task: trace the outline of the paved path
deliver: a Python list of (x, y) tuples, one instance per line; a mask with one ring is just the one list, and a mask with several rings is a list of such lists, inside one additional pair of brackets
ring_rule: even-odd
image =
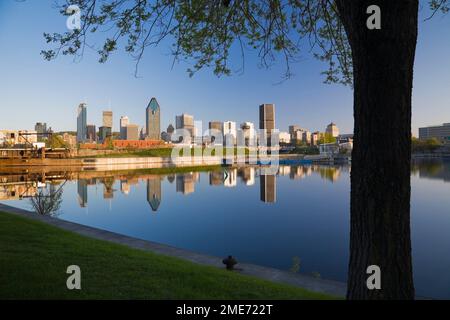
[[(87, 237), (108, 241), (128, 246), (133, 248), (179, 258), (203, 265), (214, 266), (223, 269), (222, 258), (196, 253), (191, 251), (149, 241), (135, 238), (91, 227), (78, 224), (47, 216), (42, 216), (32, 212), (9, 206), (0, 203), (0, 211), (10, 213), (40, 221)], [(314, 277), (251, 264), (239, 263), (236, 267), (240, 269), (238, 272), (244, 274), (275, 282), (292, 285), (313, 291), (335, 296), (345, 297), (346, 289), (346, 284), (341, 282), (314, 278)]]

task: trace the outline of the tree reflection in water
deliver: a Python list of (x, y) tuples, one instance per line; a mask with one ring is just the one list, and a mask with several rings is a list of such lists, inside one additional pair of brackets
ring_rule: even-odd
[(51, 184), (49, 188), (45, 187), (46, 188), (39, 188), (35, 194), (35, 195), (29, 198), (31, 204), (35, 212), (41, 215), (57, 216), (61, 206), (62, 201), (63, 187), (65, 183), (63, 183), (57, 190), (54, 185)]

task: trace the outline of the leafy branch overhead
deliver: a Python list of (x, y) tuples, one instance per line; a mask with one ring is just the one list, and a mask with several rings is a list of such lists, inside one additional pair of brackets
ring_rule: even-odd
[[(165, 39), (169, 40), (174, 61), (181, 60), (190, 62), (193, 66), (187, 70), (191, 76), (204, 67), (212, 67), (216, 75), (231, 75), (230, 52), (234, 47), (240, 52), (242, 71), (248, 49), (257, 51), (261, 67), (269, 67), (278, 59), (283, 60), (285, 67), (285, 77), (291, 76), (290, 66), (305, 52), (328, 64), (324, 74), (326, 83), (341, 83), (347, 85), (352, 84), (352, 67), (351, 50), (342, 24), (333, 0), (110, 0), (70, 0), (70, 5), (77, 5), (81, 10), (81, 29), (62, 33), (44, 34), (47, 43), (52, 44), (53, 48), (41, 52), (45, 59), (50, 60), (60, 55), (70, 55), (80, 59), (87, 47), (97, 50), (100, 62), (104, 63), (115, 50), (122, 48), (136, 60), (136, 73), (146, 48), (159, 45)], [(448, 11), (447, 1), (433, 0), (429, 3), (433, 10)], [(95, 33), (103, 37), (101, 47), (97, 48), (89, 44), (88, 35)], [(63, 4), (56, 4), (61, 14), (66, 15), (69, 1)]]
[[(81, 29), (62, 33), (44, 34), (47, 43), (55, 45), (51, 49), (42, 51), (43, 58), (50, 60), (60, 55), (71, 55), (77, 58), (82, 57), (86, 47), (97, 50), (100, 62), (104, 63), (115, 50), (122, 48), (136, 60), (136, 71), (147, 47), (159, 45), (163, 39), (168, 39), (172, 45), (171, 50), (175, 61), (181, 59), (192, 63), (192, 67), (188, 69), (190, 76), (204, 67), (212, 67), (216, 75), (229, 75), (231, 71), (229, 60), (233, 45), (240, 52), (242, 69), (244, 65), (247, 49), (256, 50), (262, 67), (270, 67), (278, 58), (284, 60), (286, 77), (291, 76), (290, 65), (300, 57), (301, 49), (328, 63), (328, 69), (324, 72), (326, 82), (351, 83), (351, 64), (350, 51), (343, 28), (337, 17), (335, 6), (332, 1), (322, 0), (303, 1), (299, 0), (268, 0), (264, 1), (250, 0), (118, 0), (109, 1), (89, 0), (71, 0), (70, 4), (78, 6), (81, 10)], [(90, 45), (88, 37), (92, 32), (104, 37), (100, 49)], [(57, 5), (61, 14), (66, 14), (69, 2)]]

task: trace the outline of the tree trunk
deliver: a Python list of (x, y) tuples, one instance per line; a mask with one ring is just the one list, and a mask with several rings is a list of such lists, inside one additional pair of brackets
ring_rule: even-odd
[[(413, 69), (417, 36), (418, 12), (418, 0), (336, 0), (341, 19), (345, 27), (352, 50), (354, 73), (354, 147), (352, 157), (351, 186), (351, 213), (350, 254), (347, 299), (413, 299), (415, 295), (412, 272), (410, 228), (411, 99), (412, 95)], [(370, 15), (365, 12), (370, 5), (378, 5), (381, 9), (381, 30), (369, 30), (365, 24)], [(366, 283), (369, 276), (366, 272), (369, 265), (378, 265), (381, 270), (381, 290), (369, 290)]]

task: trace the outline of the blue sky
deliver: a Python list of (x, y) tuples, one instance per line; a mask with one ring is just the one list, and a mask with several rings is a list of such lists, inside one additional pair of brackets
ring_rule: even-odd
[[(74, 63), (71, 57), (62, 57), (50, 62), (44, 61), (40, 54), (40, 50), (48, 48), (42, 36), (43, 32), (62, 32), (66, 31), (65, 20), (52, 6), (53, 0), (28, 0), (21, 2), (10, 0), (0, 0), (0, 41), (2, 49), (0, 53), (0, 129), (33, 129), (36, 122), (45, 122), (55, 130), (76, 130), (76, 109), (79, 103), (85, 101), (88, 105), (88, 123), (101, 126), (101, 111), (111, 109), (114, 113), (114, 130), (118, 129), (119, 117), (124, 114), (130, 117), (131, 122), (143, 126), (145, 121), (145, 108), (151, 97), (156, 97), (161, 106), (162, 128), (173, 122), (175, 115), (185, 112), (194, 115), (195, 119), (204, 121), (215, 120), (251, 121), (257, 124), (258, 116), (258, 105), (262, 103), (276, 103), (277, 128), (285, 132), (289, 124), (297, 124), (312, 130), (323, 130), (329, 122), (334, 121), (345, 134), (353, 131), (352, 90), (340, 85), (324, 85), (320, 73), (326, 66), (305, 53), (300, 62), (292, 66), (295, 77), (279, 84), (284, 68), (281, 60), (270, 69), (258, 68), (258, 58), (250, 53), (245, 60), (245, 73), (219, 78), (214, 76), (211, 69), (202, 70), (191, 79), (186, 72), (188, 65), (184, 63), (176, 64), (172, 69), (172, 58), (168, 55), (170, 43), (165, 41), (159, 48), (149, 48), (139, 68), (139, 78), (134, 77), (134, 60), (122, 51), (115, 53), (106, 64), (99, 64), (97, 53), (88, 49), (82, 61)], [(415, 69), (413, 104), (413, 134), (417, 134), (417, 127), (450, 122), (450, 16), (437, 16), (433, 20), (420, 23)], [(102, 43), (96, 37), (90, 41), (98, 46)], [(421, 9), (421, 21), (428, 11)]]

